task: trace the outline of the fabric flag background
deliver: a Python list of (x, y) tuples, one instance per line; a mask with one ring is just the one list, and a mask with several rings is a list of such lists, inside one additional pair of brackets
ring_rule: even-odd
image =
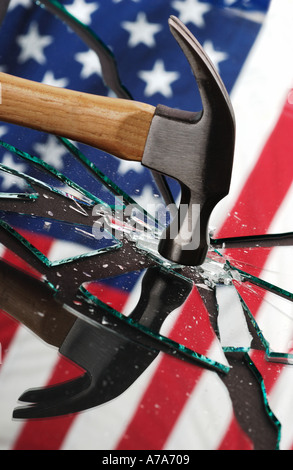
[[(163, 0), (157, 1), (135, 0), (67, 0), (61, 2), (70, 12), (95, 31), (114, 53), (122, 82), (136, 100), (150, 103), (155, 106), (159, 103), (193, 111), (201, 108), (196, 86), (186, 61), (169, 32), (167, 21), (170, 15), (178, 16), (203, 45), (218, 69), (231, 97), (236, 116), (237, 130), (235, 161), (230, 195), (217, 206), (210, 223), (222, 237), (266, 233), (290, 232), (293, 199), (292, 184), (293, 175), (291, 130), (293, 123), (293, 61), (292, 1), (270, 0)], [(1, 364), (0, 369), (0, 450), (49, 450), (206, 449), (251, 449), (251, 442), (235, 421), (229, 396), (216, 375), (205, 370), (181, 365), (177, 368), (167, 358), (159, 356), (127, 392), (111, 402), (79, 414), (55, 419), (23, 422), (12, 420), (12, 413), (22, 392), (29, 388), (58, 382), (76, 372), (75, 368), (30, 332), (3, 313), (0, 317)], [(99, 63), (95, 55), (58, 20), (30, 0), (11, 0), (7, 16), (0, 31), (0, 70), (18, 76), (73, 89), (104, 95), (110, 94), (103, 83)], [(254, 360), (263, 374), (271, 408), (282, 424), (281, 449), (293, 449), (292, 402), (293, 366), (267, 363), (256, 351)], [(75, 176), (81, 185), (85, 180), (58, 142), (45, 135), (0, 123), (0, 138), (26, 151), (39, 156), (59, 170)], [(148, 172), (139, 165), (122, 162), (88, 148), (87, 155), (97, 161), (104, 172), (141, 204), (159, 200), (158, 192)], [(274, 250), (259, 261), (259, 271), (283, 272), (290, 291), (292, 259), (275, 257)], [(104, 288), (104, 293), (119, 310), (126, 309), (133, 300), (135, 288), (129, 293), (110, 284)], [(3, 164), (26, 172), (26, 164), (7, 151), (1, 150), (0, 158)], [(19, 190), (16, 179), (2, 172), (0, 176), (0, 191), (13, 192)], [(47, 252), (62, 252), (67, 241), (61, 238), (42, 247)], [(185, 316), (193, 315), (194, 304), (202, 308), (200, 299), (195, 298), (186, 308)], [(4, 247), (0, 245), (0, 257), (16, 262)], [(211, 353), (216, 346), (212, 336), (205, 347)], [(263, 304), (257, 306), (259, 316), (263, 315)]]

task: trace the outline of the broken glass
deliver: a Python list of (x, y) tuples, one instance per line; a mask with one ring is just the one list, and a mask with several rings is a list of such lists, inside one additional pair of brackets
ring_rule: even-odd
[[(5, 168), (1, 163), (0, 170), (0, 177), (2, 181), (2, 189), (0, 193), (0, 198), (5, 199), (35, 199), (39, 196), (34, 190), (32, 186), (28, 183), (24, 177), (22, 177), (18, 174), (13, 174), (7, 167)], [(6, 183), (10, 191), (5, 191), (6, 187)], [(10, 190), (14, 189), (13, 192)]]
[[(221, 375), (229, 376), (231, 353), (240, 354), (257, 378), (267, 414), (278, 429), (277, 448), (279, 443), (280, 424), (270, 408), (263, 380), (250, 355), (256, 346), (256, 336), (259, 341), (258, 346), (264, 350), (268, 361), (292, 364), (292, 287), (289, 257), (291, 250), (290, 234), (281, 233), (270, 238), (269, 243), (275, 243), (275, 239), (288, 239), (288, 246), (274, 247), (273, 254), (277, 260), (284, 259), (284, 275), (281, 281), (276, 268), (263, 269), (263, 259), (271, 255), (271, 245), (263, 246), (266, 236), (247, 237), (235, 248), (229, 246), (230, 240), (211, 239), (211, 246), (205, 262), (201, 267), (187, 268), (170, 263), (158, 254), (158, 239), (171, 214), (162, 216), (148, 213), (140, 202), (141, 188), (137, 186), (137, 197), (128, 195), (128, 179), (107, 174), (106, 157), (84, 146), (59, 137), (33, 134), (40, 144), (34, 154), (23, 151), (4, 141), (0, 142), (3, 151), (14, 155), (14, 167), (1, 164), (1, 170), (25, 185), (25, 192), (7, 193), (7, 199), (26, 199), (36, 205), (39, 199), (46, 199), (46, 204), (41, 204), (34, 215), (34, 206), (14, 206), (14, 212), (1, 203), (0, 227), (44, 264), (43, 272), (57, 296), (66, 301), (68, 310), (79, 318), (84, 314), (89, 322), (96, 322), (96, 308), (103, 312), (100, 321), (104, 328), (114, 329), (116, 335), (130, 335), (135, 331), (135, 338), (154, 350), (193, 361), (205, 368), (211, 368)], [(155, 290), (151, 298), (158, 301), (156, 317), (141, 317), (142, 280), (150, 267), (155, 266), (172, 278), (180, 279), (191, 288), (186, 299), (182, 294), (180, 306), (169, 305), (170, 311), (166, 312), (171, 295), (164, 301)], [(85, 39), (113, 66), (113, 55), (91, 31), (66, 12), (58, 1), (35, 2), (46, 7), (61, 17), (80, 33), (81, 27)], [(107, 287), (117, 281), (122, 290), (127, 291), (134, 286), (139, 291), (133, 306), (115, 305)], [(49, 137), (64, 150), (62, 169), (59, 160), (50, 165), (41, 156), (41, 146)], [(115, 83), (106, 81), (116, 96), (130, 96), (116, 75)], [(45, 251), (37, 242), (47, 237), (52, 243), (64, 246), (61, 252)], [(147, 174), (156, 201), (163, 201), (154, 175)], [(62, 199), (67, 216), (54, 209)], [(174, 199), (179, 195), (176, 183), (170, 182)], [(78, 173), (71, 165), (71, 159), (78, 163)], [(100, 227), (107, 236), (99, 238)], [(119, 262), (114, 257), (121, 251)], [(26, 251), (19, 250), (22, 255), (26, 259)]]
[[(16, 238), (29, 249), (32, 253), (49, 266), (56, 266), (60, 264), (72, 262), (78, 258), (88, 257), (107, 252), (108, 250), (115, 249), (121, 246), (118, 240), (109, 235), (98, 240), (93, 234), (91, 228), (78, 224), (71, 224), (55, 220), (53, 212), (47, 210), (47, 217), (42, 218), (28, 215), (11, 213), (2, 211), (0, 215), (0, 225), (12, 236)], [(47, 254), (43, 253), (40, 248), (43, 244), (42, 238), (48, 238), (53, 247)], [(33, 242), (30, 241), (30, 234), (33, 234)]]

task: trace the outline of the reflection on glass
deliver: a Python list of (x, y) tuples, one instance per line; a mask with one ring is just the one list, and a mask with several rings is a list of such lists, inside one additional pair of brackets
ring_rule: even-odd
[[(121, 244), (111, 236), (100, 239), (96, 239), (91, 232), (91, 227), (83, 226), (79, 224), (71, 224), (54, 220), (54, 218), (49, 218), (49, 214), (44, 218), (26, 215), (4, 212), (0, 212), (0, 225), (23, 244), (47, 266), (54, 266), (71, 262), (77, 259), (104, 253), (109, 250), (118, 248)], [(40, 251), (39, 246), (43, 244), (43, 238), (50, 240), (52, 248), (46, 255)], [(58, 244), (62, 245), (61, 250)], [(62, 253), (62, 257), (60, 259), (60, 253)]]
[[(160, 343), (162, 350), (168, 351), (169, 347), (180, 356), (181, 352), (187, 358), (193, 359), (204, 367), (211, 368), (223, 373), (227, 373), (229, 368), (225, 362), (224, 356), (219, 357), (224, 361), (224, 364), (219, 363), (218, 360), (204, 356), (207, 351), (203, 337), (194, 334), (196, 324), (200, 324), (200, 319), (196, 316), (196, 312), (191, 311), (190, 316), (191, 324), (186, 327), (186, 307), (185, 302), (188, 302), (188, 296), (192, 289), (192, 284), (187, 280), (178, 275), (163, 268), (150, 268), (143, 273), (140, 290), (140, 296), (135, 306), (131, 312), (123, 313), (119, 311), (111, 306), (111, 300), (102, 301), (100, 291), (101, 287), (93, 282), (86, 283), (81, 288), (82, 294), (96, 305), (100, 306), (105, 309), (105, 322), (108, 314), (110, 321), (112, 317), (120, 320), (124, 323), (141, 332), (149, 336)], [(184, 327), (181, 333), (177, 330), (172, 330), (170, 326), (176, 319), (178, 314), (181, 315), (181, 322), (184, 317)], [(121, 282), (129, 283), (127, 275), (122, 277)], [(168, 336), (162, 334), (167, 328)], [(192, 332), (193, 337), (192, 342), (189, 337)], [(194, 349), (199, 348), (199, 353)]]
[[(123, 237), (135, 245), (142, 264), (145, 258), (150, 257), (157, 269), (142, 272), (137, 303), (127, 311), (111, 304), (111, 298), (103, 298), (101, 283), (89, 282), (80, 286), (81, 298), (104, 311), (101, 322), (104, 326), (116, 324), (125, 326), (128, 335), (151, 348), (148, 365), (160, 351), (194, 362), (204, 368), (209, 368), (221, 374), (229, 374), (229, 361), (224, 354), (241, 352), (258, 379), (267, 413), (275, 423), (279, 425), (269, 407), (263, 381), (249, 356), (252, 348), (252, 330), (257, 334), (269, 360), (293, 364), (292, 257), (292, 241), (287, 237), (287, 246), (275, 246), (275, 240), (269, 244), (263, 244), (263, 237), (238, 241), (237, 247), (228, 246), (227, 240), (220, 242), (211, 240), (211, 248), (203, 266), (186, 269), (172, 264), (160, 257), (157, 250), (159, 235), (163, 225), (160, 220), (145, 211), (127, 192), (127, 177), (122, 187), (100, 169), (100, 165), (89, 156), (90, 151), (63, 138), (51, 137), (64, 151), (64, 165), (61, 170), (57, 160), (53, 166), (38, 156), (38, 146), (35, 156), (0, 140), (0, 145), (4, 152), (9, 152), (14, 158), (14, 165), (6, 165), (3, 158), (0, 170), (0, 177), (14, 177), (20, 192), (0, 193), (0, 199), (32, 199), (39, 197), (34, 188), (39, 186), (76, 202), (75, 210), (86, 217), (88, 213), (85, 209), (93, 209), (98, 204), (106, 213), (96, 212), (91, 215), (102, 216), (110, 236), (99, 238), (90, 226), (57, 220), (49, 203), (44, 208), (43, 218), (3, 211), (0, 215), (0, 224), (3, 229), (25, 246), (48, 267), (70, 263), (75, 260), (109, 252), (123, 248)], [(88, 40), (113, 60), (112, 54), (90, 31), (68, 15), (58, 1), (37, 2), (51, 6), (66, 19), (81, 27)], [(64, 246), (61, 257), (52, 250), (44, 254), (31, 234), (49, 238)], [(126, 220), (112, 218), (112, 210), (116, 208), (117, 197), (122, 198), (121, 209), (132, 205), (137, 210), (128, 212)], [(214, 296), (214, 311), (209, 312), (203, 303), (210, 294)], [(79, 165), (78, 175), (70, 166), (71, 158)], [(122, 233), (122, 240), (112, 236), (113, 231)], [(128, 274), (123, 280), (122, 285), (126, 286), (130, 283)], [(118, 96), (123, 88), (118, 79)], [(277, 272), (282, 265), (282, 276)], [(284, 238), (282, 233), (277, 238)]]
[[(17, 174), (13, 174), (9, 169), (0, 164), (0, 180), (2, 180), (1, 185), (0, 199), (28, 199), (32, 200), (38, 198), (38, 195), (31, 186), (26, 179)], [(7, 192), (5, 190), (7, 186)], [(15, 191), (11, 191), (12, 188)]]

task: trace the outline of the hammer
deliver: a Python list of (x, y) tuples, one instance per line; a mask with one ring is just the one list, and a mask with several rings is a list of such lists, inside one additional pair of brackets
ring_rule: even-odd
[(169, 20), (170, 31), (186, 56), (197, 82), (202, 102), (202, 109), (199, 113), (174, 109), (160, 105), (156, 107), (136, 101), (98, 96), (45, 85), (0, 73), (0, 120), (65, 137), (95, 147), (119, 158), (128, 160), (139, 161), (148, 168), (176, 179), (181, 185), (181, 199), (176, 215), (161, 235), (158, 251), (165, 258), (181, 265), (198, 266), (204, 262), (209, 246), (208, 225), (211, 213), (219, 201), (229, 193), (232, 170), (235, 138), (235, 122), (233, 110), (228, 94), (220, 77), (199, 43), (178, 18), (171, 16)]
[(44, 418), (63, 415), (80, 411), (100, 405), (120, 395), (140, 376), (161, 352), (165, 353), (191, 364), (204, 367), (222, 373), (228, 373), (228, 368), (160, 335), (160, 330), (167, 316), (177, 308), (182, 306), (191, 292), (192, 283), (180, 276), (158, 267), (153, 267), (146, 270), (143, 277), (140, 297), (136, 305), (128, 317), (130, 321), (126, 323), (108, 314), (106, 309), (99, 303), (94, 304), (84, 299), (77, 308), (69, 307), (76, 297), (73, 295), (68, 305), (59, 301), (50, 285), (5, 262), (0, 260), (0, 307), (10, 316), (21, 323), (48, 344), (57, 348), (61, 355), (83, 369), (84, 373), (74, 379), (56, 384), (50, 387), (31, 389), (23, 393), (19, 400), (28, 404), (15, 409), (13, 415), (17, 419)]

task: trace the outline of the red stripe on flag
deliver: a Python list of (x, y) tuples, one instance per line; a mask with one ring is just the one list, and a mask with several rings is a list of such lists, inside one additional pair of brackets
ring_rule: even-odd
[[(137, 410), (117, 446), (116, 450), (157, 450), (162, 449), (169, 435), (195, 386), (205, 369), (185, 363), (177, 359), (164, 355), (161, 360), (159, 365), (138, 406)], [(186, 302), (180, 316), (173, 327), (169, 337), (176, 341), (180, 342), (200, 353), (206, 354), (209, 347), (215, 338), (215, 334), (211, 328), (206, 308), (198, 291), (194, 288)]]
[(246, 182), (237, 200), (231, 213), (227, 218), (217, 236), (222, 237), (262, 234), (267, 232), (271, 223), (284, 199), (292, 183), (293, 176), (292, 169), (292, 159), (293, 143), (292, 139), (293, 119), (293, 105), (286, 101), (280, 117), (257, 162)]
[(254, 447), (252, 442), (239, 425), (235, 417), (233, 416), (228, 429), (222, 440), (221, 444), (218, 446), (217, 450), (253, 450)]
[(250, 356), (253, 362), (257, 368), (261, 375), (265, 386), (266, 392), (269, 396), (269, 394), (280, 375), (284, 367), (284, 364), (273, 362), (268, 362), (265, 356), (265, 352), (263, 351), (254, 350)]

